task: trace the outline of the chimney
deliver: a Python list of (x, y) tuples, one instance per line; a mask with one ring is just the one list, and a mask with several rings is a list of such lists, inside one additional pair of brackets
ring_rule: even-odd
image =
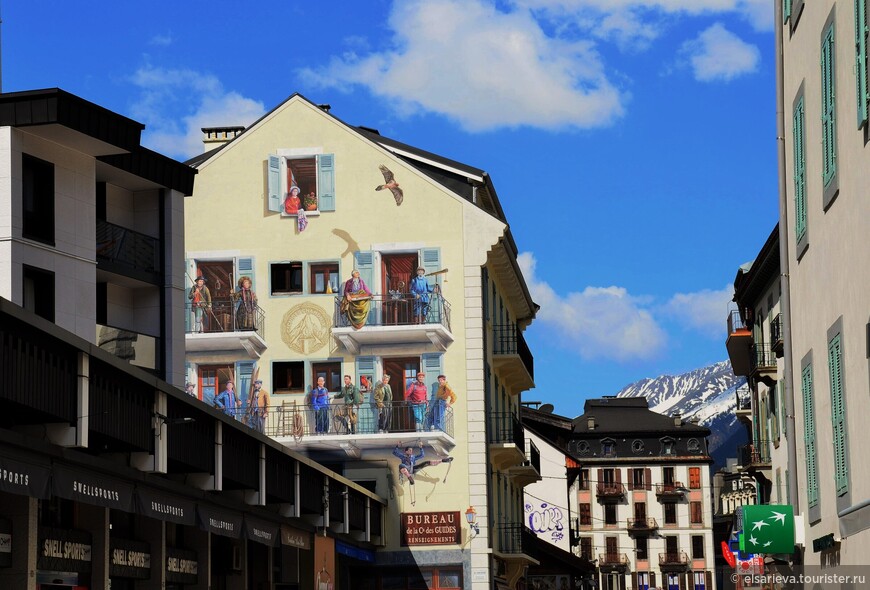
[(674, 417), (674, 423), (675, 427), (681, 427), (682, 425), (682, 419), (680, 414), (675, 414)]
[(203, 135), (203, 140), (204, 150), (207, 151), (219, 147), (235, 138), (244, 131), (245, 127), (241, 126), (232, 126), (228, 127), (213, 127), (201, 128)]
[(587, 426), (588, 430), (595, 430), (596, 426), (595, 416), (589, 416), (587, 419)]

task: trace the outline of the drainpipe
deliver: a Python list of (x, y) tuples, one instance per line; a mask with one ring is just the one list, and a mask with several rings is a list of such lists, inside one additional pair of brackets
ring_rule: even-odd
[(793, 366), (792, 345), (790, 331), (791, 321), (789, 267), (789, 233), (788, 228), (785, 153), (784, 136), (785, 122), (783, 105), (784, 99), (783, 24), (782, 2), (774, 2), (775, 6), (776, 88), (776, 131), (779, 185), (779, 229), (780, 267), (782, 292), (781, 303), (783, 320), (782, 330), (784, 353), (783, 395), (785, 400), (786, 408), (789, 502), (794, 508), (795, 514), (799, 513), (797, 446), (795, 423), (795, 404), (793, 382)]

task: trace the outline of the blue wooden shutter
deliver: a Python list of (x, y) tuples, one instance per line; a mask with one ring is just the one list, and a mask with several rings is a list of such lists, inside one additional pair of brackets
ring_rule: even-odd
[(268, 209), (271, 211), (280, 212), (282, 208), (283, 186), (280, 169), (280, 158), (276, 155), (269, 155), (268, 160), (268, 169), (267, 173), (268, 187)]
[(796, 240), (803, 238), (807, 227), (807, 216), (805, 187), (806, 177), (804, 135), (804, 100), (802, 96), (795, 106), (793, 117), (793, 142), (795, 209), (795, 224)]
[(848, 492), (847, 434), (843, 385), (842, 356), (841, 335), (837, 334), (829, 343), (828, 355), (831, 386), (831, 406), (833, 433), (835, 480), (838, 497)]
[(373, 294), (377, 291), (374, 285), (374, 253), (371, 251), (358, 251), (354, 253), (354, 268), (359, 271), (360, 277), (365, 283)]
[(256, 292), (256, 286), (254, 268), (254, 257), (248, 258), (239, 258), (237, 264), (237, 275), (235, 279), (236, 284), (233, 286), (234, 290), (238, 288), (238, 282), (241, 276), (245, 275), (251, 277), (251, 287), (254, 292)]
[(375, 373), (375, 357), (367, 356), (369, 357), (357, 357), (355, 361), (355, 382), (359, 387), (360, 383), (360, 377), (365, 375), (372, 379), (370, 386), (370, 391), (367, 393), (361, 393), (364, 403), (371, 402), (372, 398), (373, 383), (377, 381)]
[(783, 16), (783, 24), (787, 23), (790, 17), (792, 8), (792, 0), (782, 0)]
[(868, 120), (868, 96), (867, 63), (867, 36), (868, 32), (867, 21), (867, 0), (855, 0), (855, 24), (856, 72), (857, 118), (859, 128)]
[(437, 376), (443, 372), (442, 363), (443, 353), (423, 353), (421, 362), (422, 370), (426, 375), (425, 380), (429, 393), (429, 397), (432, 398), (437, 387)]
[[(419, 253), (420, 264), (425, 270), (427, 274), (441, 269), (440, 248), (423, 248)], [(427, 278), (428, 283), (433, 286), (436, 282), (436, 277), (432, 276)]]
[(807, 365), (802, 372), (802, 390), (804, 410), (804, 437), (806, 452), (807, 498), (809, 507), (815, 507), (819, 501), (819, 487), (817, 467), (816, 439), (814, 406), (812, 365)]
[(246, 406), (248, 396), (251, 386), (251, 380), (254, 367), (254, 361), (240, 361), (235, 365), (236, 375), (236, 392), (242, 402), (242, 408)]
[(319, 171), (319, 192), (318, 207), (319, 211), (335, 211), (335, 193), (334, 170), (334, 154), (323, 154), (317, 156)]
[(833, 22), (825, 35), (821, 50), (822, 113), (823, 170), (823, 183), (825, 187), (829, 185), (836, 173), (836, 119), (835, 78), (834, 29)]

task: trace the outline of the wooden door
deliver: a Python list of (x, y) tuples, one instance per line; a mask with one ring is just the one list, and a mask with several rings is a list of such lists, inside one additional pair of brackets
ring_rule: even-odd
[(227, 381), (232, 379), (236, 387), (233, 365), (211, 365), (198, 367), (198, 385), (197, 389), (199, 399), (211, 407), (214, 403), (214, 397), (224, 390)]
[(416, 375), (420, 370), (420, 357), (402, 357), (400, 358), (385, 358), (383, 362), (385, 374), (389, 374), (394, 403), (392, 418), (392, 432), (415, 431), (416, 423), (412, 413), (412, 409), (404, 402), (406, 389), (410, 382), (416, 380)]
[(411, 279), (416, 276), (416, 270), (418, 266), (418, 255), (415, 253), (404, 253), (400, 254), (382, 254), (381, 258), (382, 262), (382, 293), (386, 294), (392, 291), (399, 291), (403, 293), (408, 293)]

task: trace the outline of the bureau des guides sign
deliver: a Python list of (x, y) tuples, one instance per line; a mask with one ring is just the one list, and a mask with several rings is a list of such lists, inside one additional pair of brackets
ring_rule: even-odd
[(461, 527), (460, 512), (450, 512), (401, 513), (401, 544), (405, 546), (461, 544)]

